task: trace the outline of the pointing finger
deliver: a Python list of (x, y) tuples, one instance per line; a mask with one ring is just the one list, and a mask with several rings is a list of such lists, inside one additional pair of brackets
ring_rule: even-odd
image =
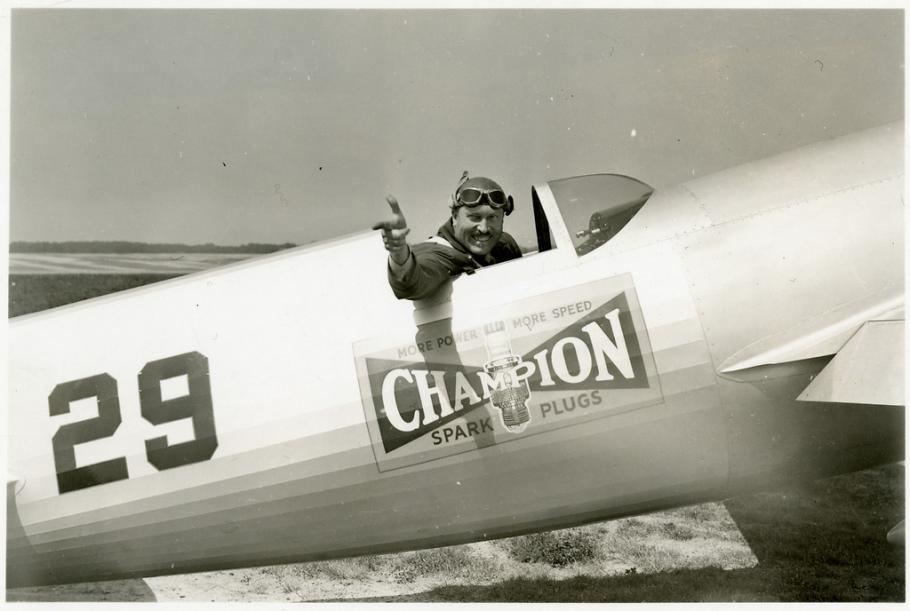
[(394, 214), (399, 216), (403, 216), (397, 200), (393, 195), (390, 194), (386, 196), (386, 200), (388, 203), (391, 209)]

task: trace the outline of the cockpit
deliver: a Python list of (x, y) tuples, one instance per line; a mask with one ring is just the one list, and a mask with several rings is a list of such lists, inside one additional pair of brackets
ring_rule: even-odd
[[(516, 214), (510, 216), (505, 229), (517, 242), (524, 256), (479, 269), (474, 273), (461, 275), (457, 281), (417, 308), (422, 309), (459, 300), (466, 304), (485, 303), (499, 290), (524, 284), (542, 286), (550, 285), (550, 274), (560, 275), (579, 258), (589, 256), (601, 247), (616, 238), (646, 204), (654, 192), (653, 188), (638, 180), (619, 174), (593, 174), (554, 180), (533, 185), (531, 189), (531, 206), (516, 206)], [(440, 312), (428, 311), (426, 317), (437, 318)]]
[(474, 273), (464, 274), (437, 294), (414, 305), (415, 319), (419, 325), (451, 316), (453, 311), (469, 312), (478, 307), (513, 301), (520, 294), (536, 294), (548, 287), (557, 285), (570, 267), (582, 257), (591, 257), (602, 246), (615, 239), (645, 205), (654, 192), (653, 187), (627, 176), (612, 174), (594, 174), (554, 180), (532, 185), (532, 206), (516, 207), (517, 214), (510, 216), (505, 230), (515, 239), (522, 251), (523, 256), (479, 269)]

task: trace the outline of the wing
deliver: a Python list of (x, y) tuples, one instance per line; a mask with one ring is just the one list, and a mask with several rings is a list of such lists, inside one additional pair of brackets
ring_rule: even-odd
[(888, 405), (904, 405), (904, 319), (891, 320), (872, 320), (865, 323), (860, 328), (837, 353), (831, 361), (799, 396), (797, 400), (808, 401)]
[(831, 360), (797, 398), (804, 401), (889, 405), (904, 405), (904, 319), (903, 292), (875, 296), (838, 307), (792, 328), (753, 343), (729, 357), (720, 367), (721, 373), (729, 374), (759, 366), (778, 364), (833, 355)]

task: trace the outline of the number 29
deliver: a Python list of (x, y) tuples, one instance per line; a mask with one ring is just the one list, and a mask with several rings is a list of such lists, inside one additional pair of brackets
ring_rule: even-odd
[[(191, 417), (194, 434), (194, 440), (169, 445), (165, 435), (144, 441), (147, 460), (160, 471), (206, 460), (213, 455), (218, 446), (209, 378), (208, 358), (194, 351), (146, 363), (138, 376), (140, 411), (144, 419), (155, 426)], [(120, 457), (80, 467), (76, 466), (74, 445), (113, 436), (121, 423), (120, 406), (116, 379), (106, 373), (58, 384), (48, 396), (51, 417), (69, 413), (71, 402), (96, 397), (98, 417), (61, 426), (52, 438), (59, 494), (129, 478), (126, 457)], [(160, 381), (183, 375), (187, 377), (188, 391), (186, 395), (165, 400), (162, 396)]]

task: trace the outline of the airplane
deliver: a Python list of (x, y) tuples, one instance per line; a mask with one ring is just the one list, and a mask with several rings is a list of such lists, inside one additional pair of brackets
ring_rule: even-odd
[(386, 254), (378, 234), (367, 231), (13, 319), (9, 324), (9, 466), (7, 490), (7, 587), (107, 580), (298, 562), (443, 546), (565, 527), (725, 498), (790, 481), (823, 477), (904, 459), (903, 303), (903, 124), (897, 123), (834, 139), (659, 190), (629, 176), (600, 174), (540, 182), (530, 190), (537, 245), (524, 257), (456, 278), (436, 299), (415, 302), (394, 300), (386, 278)]

